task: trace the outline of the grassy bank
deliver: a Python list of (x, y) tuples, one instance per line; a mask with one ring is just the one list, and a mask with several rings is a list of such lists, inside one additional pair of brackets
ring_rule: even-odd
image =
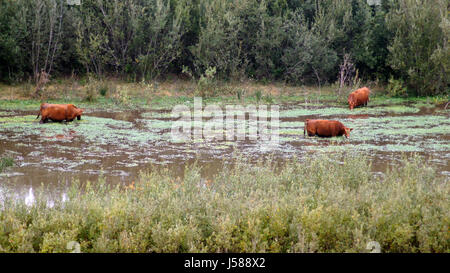
[[(174, 105), (183, 104), (193, 107), (193, 97), (202, 95), (204, 104), (270, 104), (301, 103), (314, 104), (326, 102), (341, 107), (347, 107), (347, 95), (357, 87), (347, 87), (339, 92), (337, 86), (331, 85), (320, 88), (309, 86), (290, 86), (283, 83), (274, 83), (266, 84), (255, 82), (227, 82), (219, 81), (209, 82), (204, 86), (192, 80), (181, 80), (176, 78), (162, 82), (144, 83), (126, 82), (115, 79), (94, 80), (80, 79), (57, 79), (50, 82), (44, 89), (39, 99), (33, 98), (34, 86), (28, 83), (9, 85), (0, 84), (0, 110), (37, 110), (42, 101), (53, 103), (73, 103), (80, 107), (91, 109), (109, 110), (120, 109), (171, 109)], [(383, 106), (410, 103), (431, 106), (445, 104), (448, 100), (449, 96), (427, 97), (395, 98), (387, 96), (383, 86), (369, 85), (372, 91), (370, 105)]]
[(52, 206), (37, 193), (35, 205), (29, 206), (3, 192), (3, 205), (0, 210), (0, 251), (11, 252), (70, 252), (66, 247), (71, 240), (80, 243), (82, 252), (366, 252), (366, 246), (371, 241), (379, 242), (383, 252), (449, 252), (449, 195), (450, 187), (446, 178), (438, 175), (428, 163), (418, 157), (403, 160), (382, 175), (371, 173), (371, 162), (362, 155), (346, 155), (343, 164), (331, 156), (319, 156), (302, 163), (292, 161), (276, 168), (273, 162), (263, 162), (249, 166), (244, 159), (237, 158), (234, 167), (226, 166), (211, 180), (202, 180), (198, 166), (187, 166), (184, 178), (174, 177), (168, 170), (150, 171), (142, 173), (138, 181), (126, 187), (120, 186), (112, 187), (101, 181), (85, 185), (74, 184), (67, 194), (66, 202), (56, 201)]

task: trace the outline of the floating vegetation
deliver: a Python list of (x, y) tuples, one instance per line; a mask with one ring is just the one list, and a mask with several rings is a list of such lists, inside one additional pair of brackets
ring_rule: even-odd
[(6, 117), (0, 118), (0, 122), (1, 130), (9, 131), (10, 135), (0, 135), (0, 139), (13, 139), (20, 140), (27, 136), (39, 136), (42, 140), (53, 141), (69, 141), (75, 138), (79, 138), (85, 141), (99, 145), (116, 145), (120, 147), (130, 147), (130, 145), (140, 145), (145, 144), (151, 140), (159, 139), (160, 136), (134, 128), (133, 123), (125, 121), (88, 116), (83, 116), (82, 121), (74, 121), (69, 123), (63, 122), (52, 122), (40, 125), (35, 116), (16, 116), (14, 117)]
[[(272, 154), (283, 161), (293, 157), (309, 157), (318, 153), (340, 153), (351, 151), (366, 153), (380, 164), (387, 165), (398, 157), (400, 152), (412, 153), (417, 152), (432, 156), (445, 170), (450, 154), (450, 145), (449, 141), (450, 121), (448, 114), (441, 109), (425, 107), (419, 102), (408, 105), (397, 103), (387, 106), (357, 108), (351, 112), (345, 107), (334, 104), (315, 105), (305, 109), (301, 103), (281, 106), (279, 129), (279, 144), (267, 148), (261, 138), (256, 139), (228, 139), (225, 121), (205, 118), (203, 122), (191, 121), (183, 122), (172, 119), (170, 111), (137, 110), (91, 111), (82, 117), (80, 121), (40, 124), (34, 113), (13, 110), (18, 115), (0, 116), (0, 139), (4, 145), (0, 148), (0, 153), (7, 151), (17, 151), (21, 170), (16, 166), (7, 171), (24, 173), (27, 178), (27, 171), (43, 168), (68, 180), (75, 174), (85, 174), (89, 179), (100, 174), (97, 168), (102, 167), (108, 180), (116, 176), (127, 177), (131, 174), (135, 175), (150, 162), (154, 164), (183, 164), (188, 160), (198, 159), (199, 164), (228, 160), (232, 151), (236, 149), (246, 156), (257, 159)], [(304, 136), (304, 122), (305, 118), (321, 118), (341, 120), (347, 127), (354, 128), (349, 139), (342, 137), (324, 138)], [(187, 141), (172, 139), (171, 132), (175, 121), (178, 126), (188, 126), (191, 130)], [(250, 127), (248, 122), (234, 121), (235, 130), (245, 128), (247, 135)], [(211, 133), (220, 138), (212, 140), (204, 137), (204, 128), (209, 128)], [(192, 102), (187, 99), (182, 101), (192, 110)], [(45, 172), (40, 171), (38, 180), (46, 177)], [(194, 132), (200, 132), (200, 138), (194, 136)]]

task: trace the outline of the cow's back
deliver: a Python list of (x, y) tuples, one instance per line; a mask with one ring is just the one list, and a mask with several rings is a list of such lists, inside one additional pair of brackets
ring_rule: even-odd
[(47, 104), (42, 107), (41, 114), (43, 119), (50, 119), (54, 121), (61, 121), (66, 120), (67, 105), (49, 104)]
[(309, 136), (317, 135), (323, 137), (328, 137), (337, 136), (341, 135), (342, 131), (343, 125), (342, 123), (338, 121), (328, 120), (307, 120), (305, 123), (305, 127), (307, 131)]
[(361, 104), (365, 104), (369, 99), (370, 90), (366, 87), (364, 87), (355, 91), (356, 93), (357, 98), (359, 103)]
[(323, 120), (319, 120), (316, 125), (317, 135), (319, 136), (330, 137), (339, 135), (340, 130), (341, 128), (341, 124), (339, 121)]

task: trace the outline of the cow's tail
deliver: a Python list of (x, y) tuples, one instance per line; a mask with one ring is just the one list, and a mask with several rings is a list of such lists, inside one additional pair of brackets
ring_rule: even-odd
[(306, 129), (309, 119), (306, 119), (304, 127), (304, 137), (306, 134)]
[(41, 103), (40, 109), (38, 114), (36, 118), (37, 120), (41, 114), (41, 112), (43, 108), (43, 105), (46, 103)]

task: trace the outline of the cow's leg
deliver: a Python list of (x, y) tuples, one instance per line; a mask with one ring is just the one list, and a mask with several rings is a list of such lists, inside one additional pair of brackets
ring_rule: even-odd
[(77, 116), (77, 120), (81, 120), (81, 116)]

